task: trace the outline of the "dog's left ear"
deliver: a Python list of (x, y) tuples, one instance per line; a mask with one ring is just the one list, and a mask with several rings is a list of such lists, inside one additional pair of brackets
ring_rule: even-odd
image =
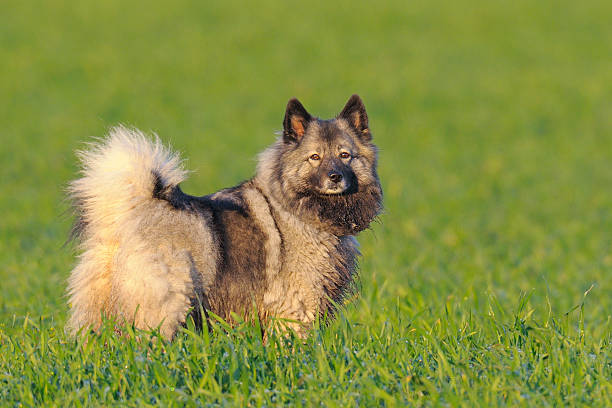
[(305, 133), (308, 126), (312, 118), (298, 99), (293, 98), (288, 102), (283, 123), (283, 138), (285, 142), (300, 142)]
[(360, 97), (356, 93), (350, 97), (350, 98), (341, 112), (338, 116), (338, 118), (344, 118), (349, 124), (358, 134), (364, 141), (370, 141), (372, 138), (368, 123), (368, 118), (364, 104)]

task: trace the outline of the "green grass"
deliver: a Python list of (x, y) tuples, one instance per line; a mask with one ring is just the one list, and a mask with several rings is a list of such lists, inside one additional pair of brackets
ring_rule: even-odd
[[(552, 406), (612, 406), (612, 47), (611, 2), (598, 1), (346, 2), (217, 2), (39, 2), (7, 1), (0, 12), (0, 326), (0, 406), (138, 406), (271, 405), (282, 404), (336, 406), (378, 405)], [(188, 193), (201, 194), (234, 184), (253, 175), (256, 154), (269, 144), (280, 127), (286, 101), (297, 95), (311, 112), (326, 117), (336, 114), (354, 91), (364, 98), (380, 153), (380, 173), (385, 192), (386, 211), (379, 224), (361, 235), (363, 293), (330, 328), (315, 331), (306, 344), (262, 345), (253, 327), (241, 326), (227, 334), (183, 332), (175, 342), (117, 339), (109, 329), (82, 345), (62, 333), (67, 313), (64, 283), (75, 260), (73, 247), (62, 247), (70, 225), (62, 189), (77, 172), (74, 151), (118, 121), (155, 131), (185, 154), (194, 173), (184, 186)]]

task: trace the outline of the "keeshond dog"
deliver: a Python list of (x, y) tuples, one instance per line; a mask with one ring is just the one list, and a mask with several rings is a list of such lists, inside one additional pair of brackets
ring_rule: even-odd
[(77, 216), (72, 236), (80, 242), (81, 255), (69, 278), (70, 315), (67, 328), (70, 333), (99, 328), (105, 316), (141, 329), (158, 328), (164, 337), (171, 339), (189, 315), (202, 324), (211, 312), (231, 322), (233, 314), (258, 319), (264, 328), (272, 319), (286, 321), (289, 328), (303, 337), (318, 318), (332, 315), (355, 288), (358, 248), (355, 235), (369, 226), (382, 210), (382, 191), (377, 172), (377, 149), (373, 143), (365, 107), (359, 96), (353, 95), (336, 118), (324, 120), (311, 116), (296, 98), (288, 101), (281, 136), (260, 155), (255, 177), (238, 185), (201, 197), (186, 195), (178, 185), (187, 177), (179, 156), (164, 146), (156, 136), (150, 138), (137, 130), (121, 126), (113, 128), (107, 137), (79, 153), (83, 175), (70, 184), (69, 191)]

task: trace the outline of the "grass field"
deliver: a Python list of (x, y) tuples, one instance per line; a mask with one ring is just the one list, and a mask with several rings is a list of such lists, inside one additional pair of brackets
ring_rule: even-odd
[[(208, 2), (22, 2), (7, 0), (0, 14), (0, 335), (0, 406), (202, 406), (221, 404), (236, 406), (306, 405), (329, 406), (423, 405), (428, 406), (612, 406), (612, 2), (596, 1), (347, 2)], [(252, 176), (256, 154), (273, 141), (289, 97), (298, 96), (310, 111), (323, 117), (334, 116), (355, 91), (364, 98), (380, 154), (380, 174), (385, 192), (385, 213), (372, 229), (362, 234), (362, 293), (328, 329), (316, 330), (306, 344), (263, 346), (253, 327), (239, 326), (228, 335), (184, 330), (175, 342), (117, 339), (109, 330), (83, 344), (62, 333), (67, 313), (65, 282), (75, 259), (75, 248), (62, 246), (71, 225), (62, 189), (77, 172), (74, 150), (118, 122), (154, 131), (184, 154), (193, 173), (183, 188), (191, 194), (205, 194)]]

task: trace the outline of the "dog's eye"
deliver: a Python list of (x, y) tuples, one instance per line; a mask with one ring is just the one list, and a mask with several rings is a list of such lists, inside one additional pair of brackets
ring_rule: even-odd
[(310, 159), (316, 161), (320, 160), (320, 156), (319, 155), (315, 153), (316, 154), (312, 154), (310, 157)]
[(341, 152), (339, 156), (340, 158), (345, 159), (349, 158), (350, 156), (351, 155), (347, 152)]

